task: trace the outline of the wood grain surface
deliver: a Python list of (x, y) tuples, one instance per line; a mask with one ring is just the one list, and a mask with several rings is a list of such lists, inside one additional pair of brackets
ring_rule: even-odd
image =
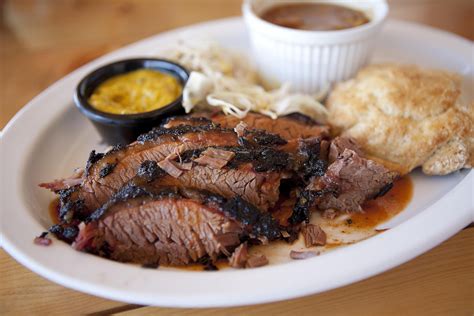
[[(349, 315), (474, 315), (474, 228), (467, 228), (431, 251), (397, 268), (372, 278), (332, 291), (299, 299), (276, 303), (227, 309), (174, 309), (136, 306), (108, 300), (70, 290), (46, 280), (23, 267), (0, 248), (0, 315), (75, 315), (80, 314), (103, 315), (115, 314), (124, 315)], [(14, 114), (32, 98), (58, 79), (79, 66), (103, 54), (127, 44), (163, 31), (198, 22), (240, 14), (241, 0), (34, 0), (16, 1), (0, 0), (0, 128), (4, 127)], [(469, 39), (474, 40), (474, 2), (469, 0), (390, 0), (391, 17), (420, 22), (452, 32)]]

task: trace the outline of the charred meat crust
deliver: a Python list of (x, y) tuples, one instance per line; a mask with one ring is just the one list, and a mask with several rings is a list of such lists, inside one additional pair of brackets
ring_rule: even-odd
[[(297, 172), (305, 183), (306, 183), (312, 179), (318, 178), (324, 175), (328, 166), (327, 157), (321, 148), (322, 142), (321, 138), (308, 138), (308, 139), (299, 140), (298, 149), (299, 156), (302, 161), (299, 164)], [(304, 222), (308, 222), (311, 214), (311, 210), (317, 198), (329, 192), (329, 190), (303, 190), (298, 194), (298, 198), (294, 206), (292, 214), (288, 221), (294, 225)]]
[(87, 223), (99, 220), (106, 213), (109, 208), (118, 203), (132, 199), (145, 196), (150, 197), (154, 199), (173, 198), (178, 198), (182, 196), (179, 193), (177, 188), (164, 188), (160, 191), (153, 191), (148, 188), (137, 185), (133, 183), (128, 183), (123, 187), (115, 194), (103, 205), (92, 213), (85, 221)]
[[(145, 134), (140, 135), (137, 139), (139, 143), (143, 144), (146, 142), (155, 140), (162, 136), (168, 136), (175, 137), (182, 136), (189, 133), (210, 132), (210, 131), (223, 132), (233, 133), (232, 129), (222, 128), (215, 124), (209, 124), (207, 125), (192, 126), (188, 125), (182, 125), (170, 128), (158, 127), (153, 129), (149, 132)], [(103, 158), (107, 157), (122, 150), (128, 147), (119, 143), (106, 153), (98, 153), (94, 150), (91, 152), (87, 161), (86, 168), (85, 170), (87, 175), (93, 165)]]
[(289, 167), (290, 155), (286, 152), (269, 147), (261, 146), (259, 147), (249, 148), (237, 146), (212, 146), (208, 147), (196, 149), (183, 152), (176, 160), (185, 163), (190, 162), (200, 156), (205, 149), (212, 148), (219, 149), (235, 153), (235, 155), (226, 166), (234, 169), (243, 164), (247, 163), (251, 163), (256, 172), (281, 171), (285, 170)]
[(77, 236), (79, 232), (79, 230), (76, 225), (67, 225), (64, 223), (60, 224), (57, 224), (50, 227), (48, 231), (53, 234), (60, 239), (69, 243), (72, 243)]
[(321, 138), (308, 138), (310, 139), (299, 140), (299, 153), (303, 159), (299, 172), (304, 180), (307, 181), (312, 177), (319, 177), (323, 176), (327, 169), (328, 165), (327, 161), (327, 157), (321, 157)]
[(224, 213), (244, 224), (251, 227), (251, 233), (255, 236), (262, 236), (266, 237), (270, 240), (275, 240), (281, 236), (279, 224), (277, 222), (270, 213), (259, 211), (256, 207), (242, 199), (241, 197), (237, 196), (227, 200), (222, 206)]
[(215, 123), (210, 119), (206, 117), (200, 116), (174, 116), (176, 117), (171, 117), (165, 120), (161, 127), (170, 128), (169, 124), (173, 124), (173, 126), (185, 125), (202, 126), (215, 126), (219, 125)]
[(181, 125), (169, 128), (159, 127), (154, 128), (149, 132), (145, 134), (140, 135), (136, 140), (141, 143), (154, 140), (160, 137), (165, 135), (176, 136), (181, 136), (188, 133), (204, 132), (211, 131), (232, 132), (232, 129), (222, 128), (218, 125), (214, 124), (208, 125)]
[[(207, 132), (197, 133), (191, 133), (182, 135), (183, 139), (173, 136), (168, 135), (161, 138), (145, 144), (135, 143), (125, 147), (121, 146), (113, 149), (105, 154), (97, 154), (93, 151), (87, 164), (87, 173), (81, 185), (74, 187), (74, 191), (65, 198), (61, 199), (62, 214), (64, 214), (73, 207), (72, 203), (78, 200), (84, 200), (83, 204), (78, 206), (87, 206), (83, 211), (91, 210), (98, 207), (108, 199), (110, 195), (132, 178), (139, 167), (142, 159), (146, 160), (155, 159), (160, 156), (165, 157), (170, 154), (172, 150), (180, 148), (184, 149), (212, 144), (224, 144), (237, 145), (237, 139), (234, 132), (230, 131), (225, 133), (217, 132), (211, 129)], [(108, 168), (109, 172), (106, 177), (100, 177), (100, 171), (110, 163), (116, 164), (114, 168)], [(196, 139), (196, 143), (190, 140)]]
[(254, 113), (248, 113), (247, 116), (241, 119), (234, 117), (221, 114), (211, 113), (200, 113), (201, 116), (189, 116), (170, 118), (165, 125), (167, 127), (172, 127), (180, 125), (197, 125), (201, 124), (206, 125), (212, 122), (226, 128), (234, 128), (243, 121), (250, 129), (262, 129), (269, 133), (277, 134), (282, 138), (288, 140), (294, 140), (299, 138), (316, 137), (324, 137), (329, 136), (329, 129), (325, 126), (319, 125), (306, 116), (296, 113), (275, 119), (262, 115)]
[(71, 199), (71, 197), (79, 188), (79, 186), (75, 186), (70, 188), (59, 191), (59, 197), (60, 205), (59, 214), (59, 218), (67, 222), (71, 222), (75, 218), (82, 219), (82, 212), (84, 209), (84, 200), (79, 198), (77, 199)]
[(229, 168), (215, 169), (206, 166), (196, 165), (185, 171), (177, 178), (170, 176), (166, 176), (150, 183), (150, 185), (157, 186), (171, 186), (186, 187), (210, 191), (228, 198), (238, 195), (261, 210), (266, 211), (278, 201), (280, 182), (283, 176), (281, 173), (275, 172), (258, 173), (252, 170), (252, 164), (245, 164), (240, 167), (233, 169)]
[(277, 134), (270, 133), (264, 130), (260, 129), (250, 129), (252, 130), (245, 129), (242, 136), (239, 137), (239, 144), (246, 147), (257, 146), (278, 146), (287, 144), (288, 142), (282, 138)]
[(87, 176), (93, 164), (94, 164), (105, 156), (104, 155), (103, 153), (98, 153), (94, 150), (93, 149), (89, 155), (86, 165), (85, 171), (86, 175)]
[[(275, 148), (252, 143), (250, 148), (237, 146), (237, 136), (232, 129), (223, 129), (214, 124), (206, 126), (193, 126), (181, 125), (167, 129), (162, 127), (155, 129), (142, 138), (143, 142), (146, 138), (146, 144), (138, 142), (127, 147), (119, 146), (104, 154), (99, 154), (92, 152), (87, 164), (87, 174), (81, 186), (77, 187), (76, 193), (67, 199), (61, 199), (61, 216), (72, 210), (87, 213), (98, 207), (103, 203), (117, 190), (131, 178), (131, 172), (124, 170), (125, 160), (135, 163), (141, 159), (162, 154), (162, 149), (168, 151), (172, 148), (184, 147), (193, 149), (182, 154), (177, 154), (176, 162), (185, 163), (199, 155), (206, 149), (210, 147), (235, 152), (235, 157), (228, 163), (227, 168), (236, 168), (245, 163), (251, 163), (255, 172), (267, 172), (284, 170), (289, 164), (289, 154)], [(287, 142), (271, 134), (267, 140), (264, 132), (259, 132), (257, 137), (252, 142), (262, 142), (266, 144)], [(201, 146), (201, 142), (195, 143), (184, 140), (178, 137), (205, 139), (209, 140), (202, 143), (202, 148), (194, 148)], [(228, 142), (229, 146), (205, 146), (213, 143), (217, 145)], [(140, 166), (129, 166), (134, 169)], [(76, 205), (81, 210), (75, 210)]]
[(294, 225), (299, 223), (304, 222), (308, 223), (311, 215), (311, 210), (314, 206), (316, 199), (321, 196), (329, 192), (324, 190), (316, 191), (306, 190), (300, 191), (300, 193), (293, 209), (293, 212), (290, 218), (288, 219), (289, 223)]
[(99, 173), (99, 177), (102, 178), (106, 177), (107, 175), (111, 173), (117, 164), (115, 163), (106, 163), (105, 166), (102, 167)]
[(190, 198), (198, 200), (202, 203), (216, 206), (227, 216), (243, 224), (249, 229), (249, 233), (255, 236), (263, 236), (271, 240), (276, 239), (280, 237), (280, 226), (270, 213), (260, 211), (259, 209), (244, 200), (239, 195), (233, 198), (227, 199), (220, 195), (201, 190), (191, 189), (187, 188), (167, 187), (157, 188), (144, 185), (138, 185), (134, 183), (129, 183), (121, 189), (107, 202), (101, 207), (92, 213), (85, 221), (87, 223), (98, 220), (103, 217), (107, 210), (117, 203), (140, 197), (149, 197), (153, 199), (174, 198), (172, 199)]
[(145, 179), (149, 182), (150, 182), (160, 177), (165, 175), (165, 172), (159, 167), (157, 161), (145, 160), (146, 161), (142, 162), (137, 172), (137, 176)]

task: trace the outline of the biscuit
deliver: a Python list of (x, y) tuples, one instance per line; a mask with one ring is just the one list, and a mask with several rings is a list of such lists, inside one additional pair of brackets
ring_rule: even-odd
[(381, 64), (368, 66), (360, 71), (354, 79), (338, 84), (329, 96), (326, 104), (329, 112), (329, 123), (335, 132), (355, 139), (368, 155), (377, 158), (404, 175), (420, 165), (424, 173), (432, 175), (444, 175), (463, 168), (471, 168), (473, 164), (474, 136), (474, 118), (472, 102), (462, 106), (460, 100), (460, 77), (454, 74), (438, 70), (425, 70), (412, 65)]

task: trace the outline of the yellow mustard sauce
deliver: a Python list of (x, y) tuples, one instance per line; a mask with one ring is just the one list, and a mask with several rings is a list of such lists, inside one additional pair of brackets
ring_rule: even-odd
[(157, 71), (146, 69), (140, 69), (110, 78), (99, 85), (88, 100), (91, 106), (100, 111), (115, 114), (132, 114), (148, 112), (165, 106), (177, 99), (182, 94), (182, 87), (178, 79), (171, 75)]

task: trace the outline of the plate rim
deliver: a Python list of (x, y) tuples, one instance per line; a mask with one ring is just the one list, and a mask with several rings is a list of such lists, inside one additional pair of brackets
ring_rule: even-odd
[[(293, 288), (291, 294), (277, 289), (260, 295), (248, 294), (229, 299), (228, 294), (219, 293), (214, 300), (209, 300), (210, 293), (197, 293), (192, 297), (179, 297), (174, 294), (160, 293), (160, 297), (143, 293), (137, 293), (133, 295), (126, 289), (117, 290), (108, 286), (97, 286), (94, 281), (78, 280), (77, 276), (66, 276), (41, 263), (30, 261), (32, 255), (24, 252), (4, 235), (3, 224), (0, 223), (0, 242), (4, 250), (29, 269), (52, 281), (72, 289), (110, 299), (134, 303), (172, 307), (224, 307), (271, 302), (286, 299), (294, 298), (321, 292), (356, 282), (383, 272), (400, 264), (406, 262), (437, 245), (460, 230), (467, 220), (474, 220), (474, 212), (451, 223), (442, 235), (433, 236), (416, 247), (406, 247), (395, 253), (400, 256), (375, 268), (376, 272), (367, 271), (367, 265), (359, 274), (337, 282), (332, 281), (322, 289), (316, 290), (307, 283)], [(70, 78), (94, 68), (104, 62), (110, 62), (121, 53), (154, 41), (196, 28), (204, 28), (223, 23), (242, 23), (242, 17), (233, 17), (195, 24), (179, 28), (155, 35), (123, 47), (107, 54), (81, 67), (57, 81), (34, 98), (25, 106), (8, 122), (3, 131), (0, 141), (3, 159), (5, 154), (4, 150), (5, 142), (9, 140), (11, 131), (16, 122), (40, 100), (67, 82)], [(466, 176), (453, 188), (440, 199), (415, 217), (391, 230), (345, 248), (345, 253), (348, 249), (356, 256), (356, 249), (371, 247), (367, 245), (387, 242), (395, 233), (403, 229), (407, 229), (419, 222), (427, 221), (429, 210), (446, 204), (447, 198), (452, 196), (457, 197), (469, 191), (469, 184), (473, 183), (473, 171), (466, 171)], [(197, 278), (191, 277), (193, 279), (201, 279), (204, 275), (213, 282), (219, 282), (217, 275), (239, 274), (261, 279), (276, 272), (288, 264), (282, 264), (258, 269), (239, 271), (222, 271), (218, 273), (199, 273)], [(401, 22), (392, 19), (386, 22), (401, 27), (414, 27), (441, 34), (454, 42), (459, 42), (452, 48), (461, 51), (465, 45), (473, 46), (468, 40), (453, 34), (426, 26), (408, 22)], [(300, 262), (291, 262), (292, 267), (307, 268), (309, 264), (319, 266), (314, 259)], [(336, 250), (316, 259), (330, 261), (332, 257), (341, 256), (340, 251)], [(107, 261), (107, 265), (120, 265), (119, 270), (132, 268), (119, 263)], [(181, 275), (188, 272), (165, 271), (167, 275)], [(1, 195), (6, 193), (3, 179), (1, 185)], [(58, 108), (63, 110), (67, 109), (66, 105)], [(465, 199), (467, 210), (469, 202)], [(1, 165), (4, 170), (6, 164)], [(399, 255), (404, 252), (404, 256)], [(159, 271), (149, 271), (155, 273)]]

